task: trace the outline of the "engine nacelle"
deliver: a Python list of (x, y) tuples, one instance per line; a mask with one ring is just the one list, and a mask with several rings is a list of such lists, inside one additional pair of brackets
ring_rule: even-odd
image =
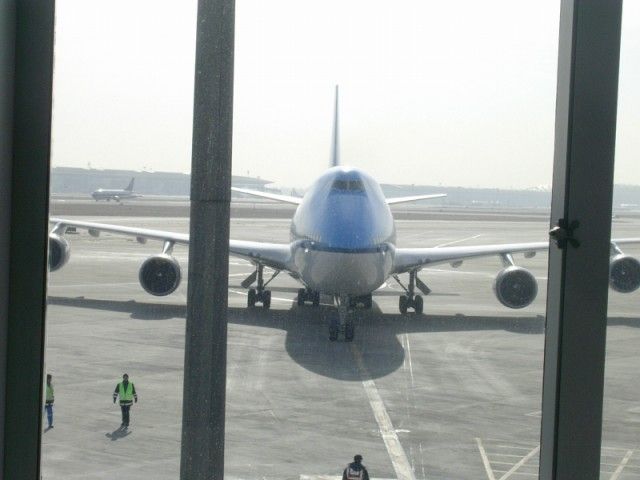
[(165, 296), (174, 292), (179, 286), (181, 279), (181, 271), (180, 266), (176, 259), (169, 255), (165, 254), (158, 254), (150, 257), (144, 261), (140, 268), (139, 275), (139, 281), (142, 287), (149, 293), (155, 296)]
[(70, 248), (69, 244), (65, 238), (55, 233), (50, 233), (49, 236), (48, 262), (49, 266), (49, 271), (52, 272), (61, 268), (68, 262), (70, 255)]
[(631, 293), (640, 287), (640, 262), (635, 258), (622, 254), (618, 254), (611, 260), (610, 265), (609, 285), (614, 290), (621, 293)]
[(527, 270), (519, 266), (512, 265), (499, 272), (494, 282), (493, 288), (496, 296), (500, 303), (508, 308), (517, 309), (523, 308), (531, 304), (537, 295), (538, 288), (536, 278)]

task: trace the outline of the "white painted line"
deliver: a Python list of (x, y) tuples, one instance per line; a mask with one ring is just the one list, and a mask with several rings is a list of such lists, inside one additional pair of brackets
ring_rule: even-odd
[(506, 480), (532, 457), (538, 453), (540, 449), (540, 446), (537, 446), (526, 455), (498, 480)]
[(410, 345), (409, 338), (408, 334), (405, 334), (406, 345), (407, 349), (407, 355), (409, 367), (410, 376), (411, 380), (411, 386), (413, 389), (414, 385), (414, 376), (412, 366), (412, 362)]
[[(343, 476), (321, 475), (307, 475), (301, 474), (299, 478), (301, 479), (299, 480), (341, 480)], [(377, 477), (376, 476), (376, 480), (397, 480), (395, 479), (381, 479)]]
[(489, 463), (489, 458), (487, 457), (487, 453), (482, 445), (482, 441), (476, 436), (476, 442), (478, 445), (478, 450), (480, 450), (480, 455), (482, 458), (482, 464), (484, 465), (484, 469), (487, 473), (487, 478), (490, 480), (496, 480), (496, 478), (493, 474), (493, 470), (491, 468), (491, 463)]
[(632, 455), (633, 454), (633, 450), (628, 450), (616, 470), (615, 470), (610, 478), (610, 480), (617, 480), (617, 479), (620, 475), (621, 474)]
[[(293, 300), (279, 297), (273, 297), (272, 295), (271, 300), (275, 300), (288, 303), (293, 302), (291, 301)], [(249, 294), (246, 292), (230, 289), (229, 288), (229, 292), (239, 295), (246, 296)]]
[(360, 374), (361, 380), (377, 423), (398, 480), (416, 480), (414, 472), (398, 437), (378, 390), (365, 365), (358, 347), (352, 343), (351, 350)]
[(484, 467), (487, 474), (488, 480), (495, 480), (495, 477), (489, 461), (487, 455), (480, 438), (476, 437), (475, 439), (482, 459)]
[(139, 285), (139, 282), (120, 282), (116, 283), (95, 283), (73, 284), (49, 284), (46, 289), (59, 288), (71, 288), (94, 287), (103, 287), (120, 286), (124, 286)]
[[(513, 475), (530, 476), (532, 476), (538, 478), (538, 473), (524, 472), (514, 472)], [(502, 473), (503, 471), (496, 470), (496, 473)]]
[(435, 246), (435, 248), (438, 248), (447, 246), (473, 239), (477, 238), (481, 236), (481, 234), (478, 234), (473, 236), (453, 241), (441, 244)]

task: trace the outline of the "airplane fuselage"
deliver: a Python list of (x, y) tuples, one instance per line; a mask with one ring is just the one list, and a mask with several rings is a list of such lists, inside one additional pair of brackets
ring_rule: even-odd
[(122, 199), (136, 198), (141, 196), (126, 190), (104, 189), (99, 189), (95, 191), (90, 195), (97, 201), (102, 200), (114, 200), (118, 201)]
[(381, 286), (389, 276), (393, 266), (396, 235), (394, 220), (379, 184), (363, 170), (339, 166), (331, 168), (317, 180), (307, 192), (296, 211), (291, 224), (291, 237), (295, 266), (302, 282), (310, 288), (325, 294), (348, 295), (367, 295)]

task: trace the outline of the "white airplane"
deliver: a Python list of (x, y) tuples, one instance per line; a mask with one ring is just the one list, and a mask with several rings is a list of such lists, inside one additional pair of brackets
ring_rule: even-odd
[(113, 199), (117, 202), (119, 202), (123, 199), (127, 199), (143, 197), (139, 194), (133, 193), (133, 189), (134, 183), (135, 178), (131, 178), (130, 182), (125, 189), (104, 189), (100, 188), (92, 192), (91, 196), (97, 201), (104, 200), (109, 201)]
[[(423, 312), (423, 299), (415, 289), (428, 296), (430, 289), (417, 276), (423, 267), (448, 263), (456, 267), (469, 257), (500, 256), (504, 267), (494, 280), (494, 292), (499, 302), (510, 309), (526, 308), (535, 298), (538, 290), (535, 277), (527, 270), (514, 263), (513, 254), (522, 253), (528, 258), (548, 248), (548, 242), (516, 243), (487, 245), (410, 248), (397, 247), (395, 227), (390, 205), (445, 196), (440, 194), (385, 198), (379, 184), (361, 169), (339, 166), (337, 90), (334, 121), (331, 167), (315, 181), (302, 198), (235, 188), (238, 192), (297, 205), (291, 224), (291, 241), (287, 243), (268, 243), (240, 240), (229, 240), (229, 255), (247, 259), (256, 269), (241, 285), (248, 290), (248, 308), (260, 303), (265, 308), (270, 308), (271, 292), (265, 287), (281, 272), (287, 272), (302, 284), (296, 302), (301, 306), (308, 302), (318, 307), (321, 293), (333, 296), (337, 304), (351, 309), (371, 307), (373, 293), (391, 277), (401, 285), (405, 293), (399, 296), (399, 311), (404, 314), (411, 308), (417, 315)], [(139, 271), (139, 280), (143, 288), (152, 295), (165, 296), (175, 291), (181, 280), (181, 268), (171, 253), (175, 244), (189, 245), (189, 234), (55, 218), (50, 218), (53, 224), (49, 244), (49, 265), (51, 272), (60, 269), (69, 259), (70, 247), (63, 234), (68, 226), (88, 230), (91, 235), (98, 236), (101, 231), (136, 237), (141, 244), (148, 239), (163, 241), (163, 251), (144, 260)], [(610, 276), (610, 287), (619, 292), (628, 293), (640, 288), (640, 262), (620, 251), (619, 244), (640, 242), (640, 238), (612, 240)], [(354, 334), (353, 321), (347, 320), (344, 330), (345, 340), (352, 341)], [(336, 341), (338, 334), (338, 322), (333, 318), (330, 327), (329, 338)], [(270, 279), (265, 282), (263, 272), (266, 266), (274, 271)], [(409, 273), (408, 285), (404, 285), (398, 275)]]

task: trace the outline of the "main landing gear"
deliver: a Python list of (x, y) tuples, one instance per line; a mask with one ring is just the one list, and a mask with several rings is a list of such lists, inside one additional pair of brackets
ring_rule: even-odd
[(406, 288), (395, 274), (394, 278), (405, 291), (408, 294), (399, 296), (399, 311), (403, 314), (407, 313), (408, 309), (412, 308), (416, 314), (423, 314), (423, 298), (419, 295), (415, 294), (416, 285), (420, 291), (426, 295), (428, 295), (431, 291), (417, 276), (417, 271), (413, 271), (409, 272), (409, 284)]
[(266, 289), (265, 290), (266, 285), (272, 281), (279, 273), (277, 269), (271, 278), (266, 282), (264, 282), (263, 273), (264, 265), (258, 264), (255, 272), (251, 275), (243, 282), (243, 286), (250, 286), (257, 278), (257, 284), (256, 288), (251, 288), (248, 290), (247, 301), (247, 305), (251, 308), (256, 306), (256, 303), (262, 303), (262, 307), (265, 309), (269, 309), (271, 304), (271, 291)]
[(312, 290), (308, 288), (301, 288), (298, 290), (297, 305), (302, 307), (307, 302), (311, 302), (314, 307), (318, 307), (320, 303), (320, 293)]

